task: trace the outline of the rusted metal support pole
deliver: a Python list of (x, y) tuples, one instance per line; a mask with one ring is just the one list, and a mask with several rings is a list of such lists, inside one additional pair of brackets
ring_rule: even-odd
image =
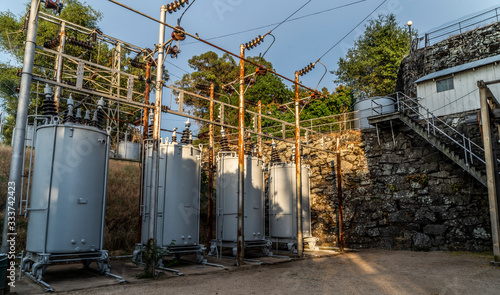
[[(257, 119), (258, 133), (261, 134), (262, 132), (261, 116), (262, 112), (262, 104), (260, 99), (258, 102), (258, 113), (259, 115)], [(258, 157), (261, 158), (262, 158), (262, 138), (259, 134), (258, 136)]]
[(488, 89), (483, 80), (477, 82), (478, 88), (479, 88), (481, 112), (481, 120), (483, 131), (483, 142), (485, 154), (486, 170), (490, 215), (492, 239), (493, 244), (494, 260), (496, 261), (500, 261), (500, 227), (498, 201), (499, 190), (498, 183), (498, 171), (496, 163), (496, 158), (493, 147), (494, 143), (492, 139), (492, 134), (490, 116), (490, 108), (487, 99), (487, 93)]
[[(208, 248), (213, 237), (212, 235), (213, 229), (213, 214), (212, 216), (213, 206), (212, 197), (213, 191), (214, 157), (214, 125), (209, 123), (209, 164), (208, 187), (208, 197), (207, 195), (208, 200), (207, 204), (208, 208), (207, 217), (207, 246)], [(210, 121), (214, 121), (214, 85), (213, 82), (210, 86)]]
[[(62, 79), (63, 65), (64, 57), (61, 55), (57, 55), (56, 60), (56, 82), (61, 83), (62, 83)], [(64, 53), (65, 51), (66, 35), (65, 29), (66, 25), (66, 21), (61, 23), (59, 39), (60, 37), (60, 44), (58, 47), (58, 52), (60, 53)], [(60, 86), (56, 86), (54, 92), (54, 103), (55, 101), (57, 111), (59, 112), (59, 108), (61, 93), (62, 91)]]
[(342, 186), (341, 163), (340, 144), (340, 140), (341, 139), (337, 138), (337, 164), (336, 171), (337, 181), (338, 203), (338, 218), (339, 226), (338, 224), (339, 232), (339, 242), (338, 240), (340, 252), (344, 252), (344, 245), (343, 222), (343, 205)]
[(245, 48), (244, 44), (240, 44), (240, 65), (239, 98), (239, 118), (238, 151), (239, 177), (238, 207), (237, 238), (237, 265), (243, 265), (244, 261), (244, 182), (245, 178), (244, 163), (244, 92), (245, 88), (244, 81), (244, 66)]
[(301, 176), (301, 155), (300, 132), (300, 118), (299, 95), (299, 74), (297, 70), (295, 73), (295, 146), (296, 154), (295, 158), (296, 172), (296, 178), (297, 216), (297, 253), (299, 257), (303, 257), (303, 243), (302, 220), (302, 199)]

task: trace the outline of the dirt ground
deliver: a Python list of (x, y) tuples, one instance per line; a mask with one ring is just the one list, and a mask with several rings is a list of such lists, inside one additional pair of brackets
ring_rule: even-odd
[(70, 292), (68, 294), (195, 294), (351, 294), (500, 294), (500, 267), (490, 265), (491, 256), (467, 253), (364, 250), (328, 257), (312, 258), (271, 265), (262, 265), (235, 270), (228, 270), (176, 277), (169, 276), (155, 280), (143, 281)]

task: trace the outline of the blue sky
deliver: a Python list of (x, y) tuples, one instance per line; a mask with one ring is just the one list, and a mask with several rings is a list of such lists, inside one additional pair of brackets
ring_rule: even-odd
[[(409, 19), (413, 22), (412, 29), (417, 29), (421, 35), (437, 27), (491, 8), (500, 7), (500, 2), (492, 0), (470, 1), (442, 0), (438, 1), (422, 0), (360, 0), (339, 0), (335, 1), (313, 0), (293, 16), (299, 17), (345, 5), (347, 6), (285, 23), (272, 32), (277, 40), (265, 56), (282, 75), (292, 78), (294, 72), (315, 61), (382, 3), (379, 9), (374, 12), (370, 18), (374, 18), (381, 13), (394, 13), (398, 21), (404, 26)], [(197, 33), (201, 38), (208, 39), (280, 22), (308, 1), (307, 0), (295, 1), (276, 0), (272, 1), (214, 0), (197, 0), (183, 16), (181, 26), (190, 33)], [(152, 47), (158, 40), (158, 24), (105, 0), (88, 0), (87, 3), (103, 13), (103, 19), (99, 26), (104, 33), (142, 47)], [(168, 59), (166, 65), (174, 80), (191, 70), (186, 61), (193, 56), (212, 50), (220, 54), (217, 50), (187, 37), (180, 45), (181, 53), (177, 59)], [(363, 32), (365, 23), (355, 30), (320, 60), (327, 66), (328, 71), (336, 70), (338, 60), (353, 44), (355, 39)], [(240, 45), (268, 32), (273, 26), (221, 38), (211, 40), (214, 44), (236, 53)], [(162, 0), (137, 1), (133, 0), (118, 0), (121, 2), (158, 19), (160, 14), (159, 7), (169, 2)], [(15, 14), (24, 14), (24, 0), (0, 0), (0, 11), (10, 10)], [(315, 69), (300, 79), (304, 84), (313, 88), (317, 85), (325, 69), (318, 64)], [(326, 87), (330, 90), (335, 89), (334, 76), (328, 72), (318, 88)], [(267, 49), (271, 39), (267, 37), (263, 44), (246, 53), (251, 56), (255, 56)], [(167, 23), (174, 25), (184, 10), (167, 15)], [(0, 61), (8, 61), (8, 56), (0, 53)], [(169, 101), (168, 97), (163, 101)]]

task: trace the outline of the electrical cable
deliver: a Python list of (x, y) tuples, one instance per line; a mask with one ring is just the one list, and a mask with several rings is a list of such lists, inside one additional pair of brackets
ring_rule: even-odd
[(334, 48), (341, 42), (349, 35), (358, 27), (367, 19), (377, 10), (388, 0), (384, 0), (371, 12), (361, 21), (353, 28), (346, 34), (336, 43), (321, 56), (317, 61), (317, 62), (319, 61)]
[[(349, 6), (363, 2), (365, 2), (368, 0), (360, 0), (353, 2), (342, 5), (328, 9), (309, 14), (290, 19), (284, 22), (290, 22), (298, 20), (304, 18), (324, 13), (334, 10), (335, 10)], [(279, 23), (274, 23), (266, 25), (265, 25), (258, 27), (245, 30), (241, 31), (213, 37), (205, 39), (208, 40), (213, 40), (232, 36), (244, 33), (258, 30), (273, 26), (274, 25), (281, 24)], [(190, 42), (183, 44), (186, 45), (193, 44), (196, 42)]]
[(181, 68), (173, 63), (167, 60), (166, 62), (183, 71), (189, 74), (191, 73), (189, 72), (188, 71), (183, 69), (184, 68)]
[(303, 5), (290, 15), (277, 25), (270, 31), (268, 32), (270, 33), (280, 26), (299, 11), (312, 1), (313, 0), (310, 0)]
[[(262, 67), (262, 65), (256, 63), (250, 60), (223, 48), (207, 41), (207, 40), (200, 38), (197, 34), (195, 35), (189, 33), (182, 29), (177, 28), (165, 22), (163, 22), (153, 17), (139, 11), (119, 2), (115, 0), (108, 0), (108, 1), (140, 15), (149, 19), (153, 21), (161, 24), (184, 34), (210, 46), (215, 48), (232, 56), (258, 67)], [(297, 83), (293, 80), (283, 75), (278, 73), (274, 70), (268, 68), (268, 72), (269, 72), (285, 80), (296, 84), (302, 87), (307, 90), (314, 92), (320, 96), (326, 96), (300, 83)]]
[(182, 18), (185, 13), (191, 6), (196, 0), (193, 0), (183, 12), (180, 17), (177, 21), (178, 26), (180, 26), (180, 23)]

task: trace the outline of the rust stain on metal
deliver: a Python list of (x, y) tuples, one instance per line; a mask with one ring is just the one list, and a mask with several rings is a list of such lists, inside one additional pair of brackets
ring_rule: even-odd
[[(208, 198), (207, 226), (208, 224), (207, 233), (207, 245), (209, 246), (212, 239), (212, 235), (213, 229), (212, 225), (213, 221), (212, 211), (213, 211), (212, 195), (213, 191), (214, 155), (214, 125), (209, 123), (209, 161), (208, 194)], [(213, 82), (210, 86), (210, 121), (214, 121), (214, 85)]]
[(297, 248), (299, 258), (303, 255), (303, 247), (302, 224), (302, 211), (301, 204), (302, 200), (301, 177), (301, 157), (300, 134), (300, 126), (299, 128), (300, 120), (299, 97), (299, 73), (297, 70), (295, 73), (295, 149), (296, 181), (297, 212)]
[(238, 235), (237, 240), (237, 259), (238, 265), (243, 265), (244, 260), (244, 92), (245, 88), (244, 73), (244, 61), (245, 47), (242, 43), (240, 46), (240, 63), (239, 108), (239, 123), (238, 148), (239, 180), (238, 207), (238, 220), (237, 231)]

